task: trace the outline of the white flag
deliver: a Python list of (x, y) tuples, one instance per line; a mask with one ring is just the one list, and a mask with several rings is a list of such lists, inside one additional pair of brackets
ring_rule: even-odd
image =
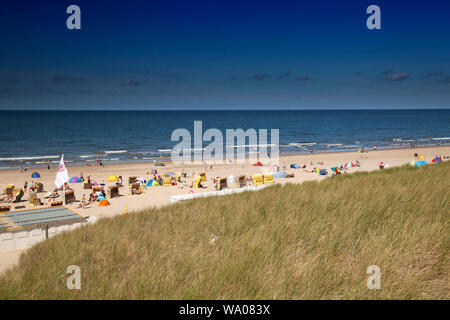
[(63, 153), (60, 161), (58, 170), (55, 181), (55, 187), (58, 189), (60, 189), (65, 183), (69, 181), (69, 177), (67, 168), (65, 167), (64, 160), (64, 155)]

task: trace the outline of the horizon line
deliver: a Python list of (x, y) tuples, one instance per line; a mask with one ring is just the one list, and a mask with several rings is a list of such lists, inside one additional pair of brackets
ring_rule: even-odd
[(107, 109), (102, 108), (72, 109), (50, 109), (46, 108), (40, 109), (29, 108), (9, 109), (0, 109), (0, 111), (56, 111), (60, 112), (71, 111), (142, 111), (366, 111), (389, 110), (450, 110), (450, 107), (438, 107), (426, 108), (422, 107), (416, 108), (407, 107), (403, 108), (395, 107), (366, 108), (349, 108), (351, 107), (343, 108), (317, 108), (313, 109), (307, 108), (196, 108), (188, 107), (184, 108), (176, 107), (175, 108), (167, 107), (168, 108), (148, 109), (138, 109), (134, 108), (130, 109), (119, 108)]

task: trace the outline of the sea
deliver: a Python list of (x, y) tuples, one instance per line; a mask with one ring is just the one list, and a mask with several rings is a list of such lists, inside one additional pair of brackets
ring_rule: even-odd
[[(194, 121), (202, 121), (202, 132), (212, 128), (219, 129), (225, 138), (227, 129), (267, 129), (269, 133), (267, 144), (271, 144), (270, 129), (279, 129), (279, 149), (282, 153), (293, 154), (360, 150), (361, 148), (372, 149), (376, 144), (378, 149), (395, 148), (406, 148), (411, 146), (450, 145), (450, 109), (432, 109), (430, 110), (249, 110), (141, 111), (0, 111), (1, 126), (0, 135), (0, 169), (10, 169), (22, 167), (46, 167), (50, 160), (56, 166), (63, 152), (67, 163), (75, 165), (83, 165), (103, 158), (103, 164), (125, 162), (147, 162), (163, 161), (170, 158), (171, 150), (180, 141), (171, 141), (172, 132), (177, 129), (187, 129), (192, 135), (192, 144), (194, 139)], [(246, 152), (252, 152), (255, 146), (247, 146)], [(205, 140), (202, 149), (211, 142)]]

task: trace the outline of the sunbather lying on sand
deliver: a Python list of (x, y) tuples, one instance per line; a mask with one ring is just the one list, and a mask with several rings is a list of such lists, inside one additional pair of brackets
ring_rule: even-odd
[(90, 202), (86, 202), (86, 196), (84, 195), (83, 194), (81, 202), (77, 207), (77, 209), (81, 208), (85, 208), (89, 203)]

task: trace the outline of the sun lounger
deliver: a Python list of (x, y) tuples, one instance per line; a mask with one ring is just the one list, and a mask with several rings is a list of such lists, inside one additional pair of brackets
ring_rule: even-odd
[(76, 202), (75, 194), (73, 190), (66, 190), (65, 193), (65, 203), (68, 204), (74, 202)]
[(119, 197), (119, 187), (117, 186), (109, 186), (108, 189), (108, 197), (110, 198)]

